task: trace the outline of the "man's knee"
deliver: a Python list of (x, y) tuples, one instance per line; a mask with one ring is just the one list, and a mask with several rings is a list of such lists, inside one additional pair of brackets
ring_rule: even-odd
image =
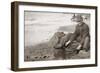
[(88, 37), (85, 38), (85, 43), (89, 43), (90, 42), (90, 38)]
[(84, 41), (83, 48), (85, 49), (89, 49), (90, 47), (90, 38), (88, 37), (86, 37)]

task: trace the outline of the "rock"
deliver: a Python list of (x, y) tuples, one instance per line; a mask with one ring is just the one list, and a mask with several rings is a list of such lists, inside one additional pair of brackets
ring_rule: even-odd
[(90, 56), (90, 51), (86, 52), (85, 50), (80, 50), (79, 54), (78, 55), (83, 58), (89, 58)]

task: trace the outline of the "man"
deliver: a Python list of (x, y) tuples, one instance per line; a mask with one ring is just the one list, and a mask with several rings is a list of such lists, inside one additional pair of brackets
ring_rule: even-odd
[(59, 43), (54, 47), (56, 48), (60, 48), (64, 46), (66, 46), (66, 47), (74, 41), (78, 42), (79, 44), (77, 48), (75, 49), (79, 50), (82, 49), (86, 51), (88, 51), (90, 47), (90, 39), (89, 28), (87, 24), (83, 22), (83, 19), (81, 15), (74, 15), (72, 19), (71, 20), (76, 23), (77, 23), (75, 30), (75, 32), (74, 33), (70, 33), (67, 35), (61, 38)]

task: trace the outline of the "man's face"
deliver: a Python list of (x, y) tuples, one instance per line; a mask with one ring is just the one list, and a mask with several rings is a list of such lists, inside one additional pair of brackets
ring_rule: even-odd
[(76, 24), (81, 25), (82, 22), (78, 22), (76, 21), (72, 23), (76, 25), (78, 25)]
[(76, 25), (80, 23), (76, 21), (75, 21), (72, 21), (74, 22), (72, 23)]

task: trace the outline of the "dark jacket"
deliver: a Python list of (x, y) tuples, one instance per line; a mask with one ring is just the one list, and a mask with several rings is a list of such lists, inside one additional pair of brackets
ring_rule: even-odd
[(79, 24), (81, 24), (82, 25), (77, 24), (75, 31), (71, 37), (70, 40), (71, 41), (75, 40), (81, 43), (82, 44), (83, 44), (86, 37), (89, 37), (90, 39), (89, 29), (88, 25), (83, 22)]

